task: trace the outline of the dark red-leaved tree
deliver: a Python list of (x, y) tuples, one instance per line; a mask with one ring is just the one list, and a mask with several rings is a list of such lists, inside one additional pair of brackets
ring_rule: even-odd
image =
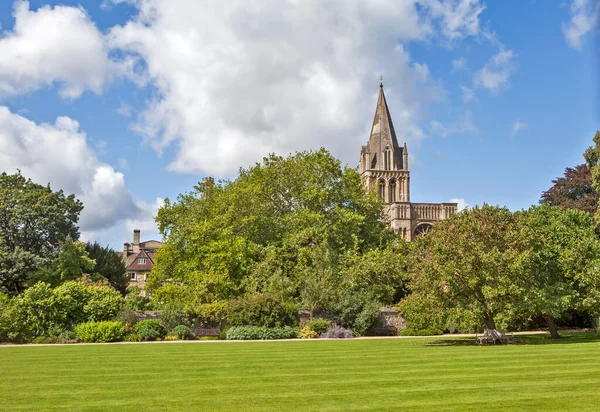
[(570, 209), (575, 209), (589, 213), (591, 215), (595, 214), (598, 206), (598, 202), (600, 198), (598, 193), (594, 188), (592, 184), (592, 174), (590, 169), (587, 164), (582, 164), (572, 168), (566, 168), (563, 176), (552, 181), (553, 185), (550, 189), (542, 193), (540, 203)]

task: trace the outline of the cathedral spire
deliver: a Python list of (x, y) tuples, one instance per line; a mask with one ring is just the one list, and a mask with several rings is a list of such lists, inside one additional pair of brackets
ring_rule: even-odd
[(374, 119), (369, 140), (370, 148), (372, 152), (384, 152), (387, 146), (392, 150), (400, 152), (398, 143), (395, 131), (384, 93), (382, 79), (380, 85), (380, 90)]

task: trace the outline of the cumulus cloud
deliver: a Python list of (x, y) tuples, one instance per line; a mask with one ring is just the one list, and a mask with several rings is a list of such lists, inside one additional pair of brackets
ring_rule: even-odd
[(519, 121), (515, 121), (511, 126), (511, 132), (512, 136), (516, 135), (518, 132), (529, 129), (528, 128), (528, 124), (525, 122)]
[(491, 57), (487, 64), (475, 74), (474, 83), (477, 87), (483, 87), (493, 92), (497, 92), (502, 88), (507, 85), (510, 76), (515, 68), (514, 60), (515, 56), (512, 50), (501, 49), (499, 53)]
[(421, 0), (420, 3), (430, 8), (432, 16), (439, 19), (439, 25), (443, 34), (450, 39), (459, 39), (479, 34), (480, 29), (479, 22), (479, 16), (486, 7), (478, 0), (448, 0), (444, 1), (432, 0)]
[(50, 183), (55, 190), (62, 189), (67, 193), (73, 193), (82, 201), (85, 207), (79, 220), (82, 230), (96, 230), (111, 226), (122, 220), (136, 216), (142, 208), (134, 203), (126, 186), (123, 174), (115, 171), (113, 167), (99, 161), (88, 144), (85, 133), (81, 130), (78, 122), (68, 117), (58, 117), (53, 124), (43, 123), (39, 124), (12, 112), (6, 107), (0, 105), (0, 171), (12, 173), (20, 169), (24, 175), (41, 184)]
[(154, 97), (136, 120), (135, 129), (160, 153), (170, 146), (178, 148), (169, 169), (179, 172), (201, 172), (224, 176), (261, 158), (269, 152), (286, 153), (325, 146), (344, 161), (356, 163), (356, 147), (366, 140), (376, 101), (378, 76), (382, 73), (396, 129), (404, 131), (403, 138), (414, 142), (425, 135), (420, 125), (426, 103), (444, 97), (443, 87), (432, 78), (426, 65), (413, 61), (404, 45), (408, 42), (441, 38), (452, 40), (479, 33), (479, 16), (484, 7), (476, 0), (416, 0), (412, 1), (378, 0), (287, 1), (271, 0), (248, 1), (128, 0), (139, 10), (139, 14), (123, 26), (114, 27), (108, 35), (110, 47), (144, 61), (145, 74), (155, 89)]
[(53, 6), (45, 6), (34, 11), (30, 10), (28, 1), (15, 1), (13, 14), (15, 21), (13, 30), (0, 32), (0, 98), (29, 92), (54, 84), (59, 85), (59, 93), (65, 98), (77, 98), (87, 89), (99, 94), (108, 82), (115, 76), (132, 71), (133, 59), (118, 62), (111, 60), (108, 55), (109, 51), (103, 36), (82, 7)]
[(450, 198), (450, 203), (457, 203), (457, 208), (458, 212), (459, 212), (468, 208), (469, 206), (465, 199), (461, 198), (452, 198), (451, 200)]
[(569, 46), (576, 49), (580, 49), (582, 45), (583, 39), (586, 35), (594, 29), (598, 22), (600, 14), (600, 3), (596, 0), (574, 0), (571, 5), (570, 10), (570, 22), (562, 24), (562, 30), (565, 40)]

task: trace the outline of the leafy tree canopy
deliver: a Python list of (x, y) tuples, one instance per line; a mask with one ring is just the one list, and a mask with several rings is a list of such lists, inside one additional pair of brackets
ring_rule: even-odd
[(18, 293), (23, 290), (27, 274), (38, 269), (47, 264), (57, 256), (58, 248), (67, 238), (78, 239), (79, 233), (77, 225), (79, 214), (83, 208), (83, 204), (72, 195), (67, 196), (61, 191), (53, 192), (50, 187), (37, 184), (18, 173), (10, 175), (6, 173), (0, 174), (0, 291)]
[(521, 238), (524, 248), (519, 260), (519, 271), (524, 275), (520, 277), (522, 283), (515, 288), (519, 293), (515, 293), (514, 309), (527, 317), (541, 316), (547, 321), (552, 337), (558, 337), (555, 320), (574, 310), (593, 313), (600, 311), (600, 243), (594, 230), (593, 218), (581, 211), (545, 206), (533, 207), (526, 211), (517, 214), (520, 221)]
[(541, 195), (540, 203), (570, 209), (576, 209), (595, 215), (600, 197), (592, 184), (592, 175), (590, 167), (586, 164), (582, 164), (572, 168), (566, 168), (563, 176), (552, 181), (553, 186)]
[(91, 272), (96, 275), (102, 276), (107, 279), (112, 286), (123, 294), (125, 294), (128, 286), (128, 280), (126, 276), (126, 268), (119, 254), (113, 250), (108, 246), (104, 247), (96, 242), (92, 243), (88, 242), (85, 247), (90, 259), (94, 260), (95, 264)]
[[(426, 237), (416, 239), (412, 244), (408, 274), (411, 293), (408, 303), (427, 310), (431, 314), (456, 310), (465, 313), (492, 329), (496, 328), (495, 317), (510, 305), (513, 286), (517, 283), (517, 273), (513, 270), (518, 258), (518, 240), (514, 216), (508, 209), (485, 205), (481, 207), (473, 207), (436, 224)], [(405, 307), (403, 311), (411, 313), (411, 307)]]
[[(166, 200), (157, 217), (160, 231), (167, 240), (159, 252), (147, 285), (158, 303), (181, 301), (195, 308), (204, 303), (224, 300), (247, 293), (273, 293), (289, 300), (306, 300), (315, 308), (326, 304), (328, 288), (318, 289), (326, 283), (332, 289), (341, 285), (335, 282), (344, 266), (362, 265), (370, 269), (374, 283), (385, 275), (368, 260), (354, 262), (348, 254), (360, 255), (375, 249), (384, 249), (395, 237), (384, 224), (382, 206), (374, 194), (365, 192), (361, 186), (360, 177), (355, 169), (344, 167), (325, 150), (314, 152), (300, 152), (286, 158), (271, 155), (255, 166), (241, 171), (237, 180), (214, 183), (211, 179), (198, 184), (192, 192), (179, 196), (176, 203)], [(380, 286), (380, 298), (389, 299), (396, 291)], [(370, 287), (357, 281), (355, 288)]]

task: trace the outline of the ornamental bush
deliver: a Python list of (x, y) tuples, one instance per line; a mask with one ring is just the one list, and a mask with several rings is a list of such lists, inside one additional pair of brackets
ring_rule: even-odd
[(228, 329), (226, 336), (227, 340), (263, 340), (286, 339), (296, 338), (300, 331), (298, 327), (293, 327), (289, 326), (279, 327), (249, 326), (235, 326)]
[(195, 337), (195, 335), (189, 327), (185, 325), (178, 325), (172, 329), (171, 334), (177, 337), (177, 339), (182, 340), (193, 340)]
[(134, 327), (134, 332), (141, 337), (142, 340), (147, 341), (152, 341), (162, 339), (164, 339), (167, 333), (166, 329), (160, 321), (153, 319), (148, 320), (143, 320), (138, 322)]
[(311, 339), (318, 338), (319, 334), (313, 330), (308, 326), (304, 326), (301, 330), (298, 336), (299, 338), (304, 339)]
[(268, 328), (288, 326), (296, 326), (299, 322), (297, 307), (293, 304), (285, 301), (279, 296), (271, 294), (255, 294), (241, 297), (228, 302), (226, 310), (226, 317), (227, 323), (231, 326), (263, 326)]
[(318, 334), (320, 334), (327, 330), (330, 327), (331, 323), (329, 320), (322, 318), (313, 318), (307, 322), (306, 326)]
[(122, 322), (114, 321), (102, 321), (98, 322), (92, 321), (90, 322), (82, 323), (75, 326), (75, 333), (78, 339), (87, 343), (95, 343), (114, 342), (123, 340), (126, 333), (124, 325)]

